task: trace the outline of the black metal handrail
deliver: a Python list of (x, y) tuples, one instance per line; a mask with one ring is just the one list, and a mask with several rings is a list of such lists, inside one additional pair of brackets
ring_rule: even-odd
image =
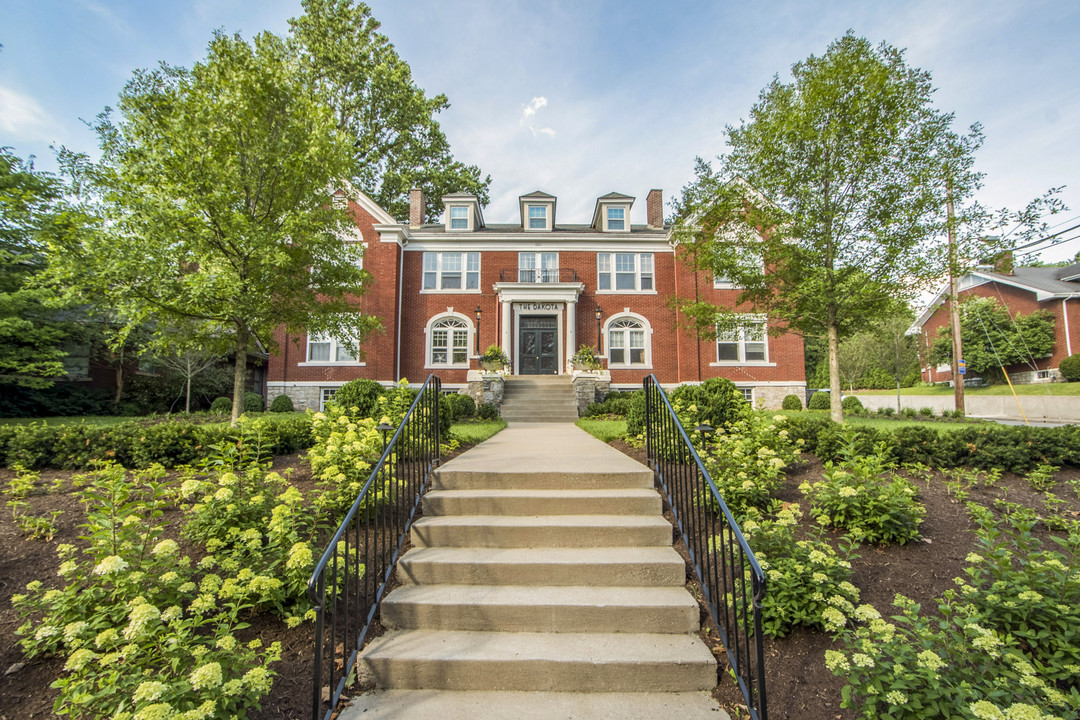
[(576, 269), (570, 268), (511, 268), (499, 270), (499, 283), (556, 283), (579, 282)]
[(423, 385), (345, 517), (329, 542), (309, 581), (307, 593), (315, 612), (312, 720), (329, 720), (345, 688), (365, 641), (432, 473), (440, 462), (439, 405), (441, 381), (432, 374)]
[(696, 575), (701, 584), (705, 601), (720, 633), (732, 671), (744, 696), (750, 716), (756, 720), (767, 720), (767, 712), (761, 606), (766, 590), (766, 578), (756, 558), (654, 375), (649, 375), (643, 382), (646, 400), (646, 449), (648, 460), (665, 495), (685, 544)]

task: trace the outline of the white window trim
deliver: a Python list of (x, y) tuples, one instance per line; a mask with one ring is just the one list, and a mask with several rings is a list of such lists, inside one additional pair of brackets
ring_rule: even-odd
[[(469, 204), (449, 204), (446, 210), (446, 230), (449, 232), (467, 232), (472, 230), (473, 226), (473, 218), (471, 208)], [(453, 211), (456, 209), (465, 209), (466, 213), (466, 225), (462, 228), (456, 228), (452, 227), (453, 223)]]
[[(468, 369), (470, 365), (470, 359), (475, 357), (473, 350), (475, 346), (475, 327), (471, 319), (467, 316), (450, 309), (446, 312), (440, 313), (430, 318), (424, 329), (425, 339), (425, 369), (437, 370), (442, 369)], [(466, 359), (464, 363), (457, 363), (449, 362), (445, 364), (432, 364), (432, 333), (435, 323), (450, 318), (463, 321), (466, 327), (467, 336), (466, 353)], [(452, 352), (447, 356), (452, 359)]]
[[(549, 284), (559, 282), (560, 260), (558, 252), (548, 251), (529, 251), (519, 251), (518, 256), (517, 277), (519, 282), (530, 282), (521, 280), (521, 274), (523, 270), (531, 270), (535, 272), (541, 272), (545, 271), (554, 273), (554, 280), (535, 280), (531, 282), (542, 284)], [(542, 256), (546, 254), (551, 254), (555, 255), (555, 268), (542, 268), (543, 261)], [(532, 268), (524, 268), (522, 265), (522, 255), (530, 255), (534, 256), (535, 263)]]
[[(647, 318), (640, 314), (631, 312), (625, 308), (623, 312), (610, 316), (604, 323), (602, 336), (603, 346), (603, 355), (608, 361), (608, 369), (628, 369), (633, 370), (653, 368), (651, 351), (653, 330)], [(624, 319), (631, 319), (641, 323), (645, 338), (644, 357), (644, 364), (622, 363), (612, 363), (610, 356), (610, 334), (611, 326), (616, 322)], [(629, 357), (629, 346), (623, 349), (627, 352), (625, 357)]]
[[(630, 205), (614, 205), (603, 203), (602, 222), (602, 232), (627, 233), (631, 232), (630, 215)], [(608, 211), (612, 209), (622, 209), (624, 214), (623, 221), (624, 227), (621, 229), (611, 229), (608, 224)]]
[[(420, 283), (420, 294), (482, 294), (480, 279), (482, 274), (482, 260), (481, 253), (477, 251), (425, 251), (421, 254)], [(461, 271), (462, 289), (442, 289), (443, 275), (443, 266), (442, 255), (454, 252), (462, 254), (462, 267)], [(424, 256), (430, 253), (435, 254), (437, 258), (436, 265), (436, 283), (438, 287), (433, 289), (424, 289)], [(477, 287), (472, 289), (466, 289), (468, 269), (468, 257), (471, 253), (477, 255), (478, 261), (478, 267), (477, 274), (478, 278)]]
[[(526, 213), (524, 230), (528, 232), (541, 232), (550, 231), (551, 227), (551, 204), (545, 204), (531, 203), (526, 205)], [(535, 208), (544, 210), (543, 218), (544, 222), (543, 227), (531, 227), (532, 223), (531, 210)]]
[[(657, 284), (656, 253), (648, 252), (626, 252), (611, 251), (597, 253), (597, 262), (596, 295), (612, 295), (635, 294), (640, 295), (657, 294)], [(619, 254), (626, 254), (633, 255), (635, 259), (635, 289), (615, 289), (616, 281), (615, 256)], [(641, 267), (641, 259), (642, 255), (650, 255), (652, 259), (652, 288), (647, 290), (640, 289), (642, 276)], [(607, 255), (611, 256), (610, 265), (611, 269), (609, 272), (611, 289), (600, 289), (600, 256)]]
[[(770, 351), (767, 318), (761, 315), (747, 315), (744, 320), (745, 324), (758, 323), (762, 324), (763, 340), (765, 355), (765, 360), (745, 361), (745, 353), (746, 340), (743, 323), (737, 329), (739, 337), (737, 341), (740, 360), (717, 360), (710, 363), (710, 367), (752, 366), (759, 367), (777, 367), (776, 362), (770, 362)], [(717, 337), (714, 341), (714, 357), (718, 357), (720, 339)]]
[(368, 248), (368, 243), (365, 241), (347, 240), (345, 242), (347, 246), (355, 245), (359, 246), (360, 254), (359, 258), (353, 263), (357, 268), (362, 270), (364, 267), (364, 261)]
[[(337, 352), (338, 348), (342, 343), (336, 338), (329, 336), (313, 336), (309, 335), (305, 340), (305, 361), (296, 364), (300, 367), (324, 367), (328, 366), (349, 367), (365, 367), (367, 362), (363, 362), (358, 359), (337, 361), (332, 358), (337, 358)], [(330, 360), (323, 361), (319, 360), (309, 360), (310, 356), (310, 345), (313, 340), (320, 343), (326, 342), (330, 342), (330, 350), (329, 354)], [(354, 348), (355, 353), (359, 358), (359, 343), (355, 343)]]
[(320, 397), (319, 408), (320, 412), (325, 412), (327, 402), (331, 400), (336, 393), (340, 386), (336, 387), (320, 387)]

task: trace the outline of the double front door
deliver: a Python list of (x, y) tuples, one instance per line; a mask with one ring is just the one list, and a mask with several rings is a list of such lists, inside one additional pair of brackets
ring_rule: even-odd
[(518, 340), (519, 358), (518, 366), (520, 374), (558, 374), (557, 354), (558, 350), (557, 333), (557, 316), (520, 316), (519, 321), (519, 336)]

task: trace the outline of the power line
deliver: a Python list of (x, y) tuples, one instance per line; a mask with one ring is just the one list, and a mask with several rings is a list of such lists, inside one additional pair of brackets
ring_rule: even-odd
[(1075, 230), (1080, 229), (1080, 223), (1079, 223), (1066, 229), (1025, 244), (1011, 248), (1013, 252), (1037, 245)]

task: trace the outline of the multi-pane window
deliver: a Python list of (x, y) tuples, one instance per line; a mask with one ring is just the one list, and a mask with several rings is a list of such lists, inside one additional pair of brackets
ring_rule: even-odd
[[(742, 268), (751, 273), (757, 273), (761, 272), (763, 265), (763, 260), (761, 254), (754, 250), (750, 250), (742, 249), (738, 258), (738, 265)], [(714, 287), (723, 289), (736, 287), (734, 280), (723, 274), (719, 273), (714, 275)]]
[(547, 229), (547, 207), (543, 205), (533, 205), (528, 207), (528, 225), (529, 229)]
[(436, 320), (431, 327), (430, 334), (430, 365), (465, 365), (468, 361), (468, 345), (469, 331), (467, 323), (459, 318), (449, 317)]
[(320, 407), (320, 411), (325, 411), (327, 404), (332, 401), (336, 394), (338, 388), (321, 388)]
[(69, 380), (89, 379), (91, 347), (88, 343), (78, 345), (68, 345), (63, 348), (67, 354), (62, 360), (65, 373)]
[(424, 252), (423, 257), (423, 290), (479, 290), (480, 252)]
[(654, 270), (652, 253), (599, 253), (597, 258), (598, 272), (598, 289), (602, 291), (654, 291)]
[(467, 230), (469, 226), (469, 208), (466, 206), (450, 206), (450, 229), (455, 230)]
[(552, 252), (520, 252), (518, 260), (518, 281), (530, 283), (546, 283), (559, 281), (559, 272), (558, 253)]
[(625, 366), (643, 366), (648, 364), (646, 341), (646, 329), (643, 322), (635, 318), (617, 318), (608, 325), (608, 362), (610, 367)]
[(308, 338), (307, 362), (357, 362), (357, 346), (355, 342), (344, 342), (332, 337), (315, 335)]
[(607, 208), (607, 230), (612, 231), (620, 231), (626, 229), (625, 222), (625, 208)]
[(722, 362), (765, 362), (767, 358), (765, 321), (746, 321), (735, 328), (719, 333), (717, 339), (717, 361)]

